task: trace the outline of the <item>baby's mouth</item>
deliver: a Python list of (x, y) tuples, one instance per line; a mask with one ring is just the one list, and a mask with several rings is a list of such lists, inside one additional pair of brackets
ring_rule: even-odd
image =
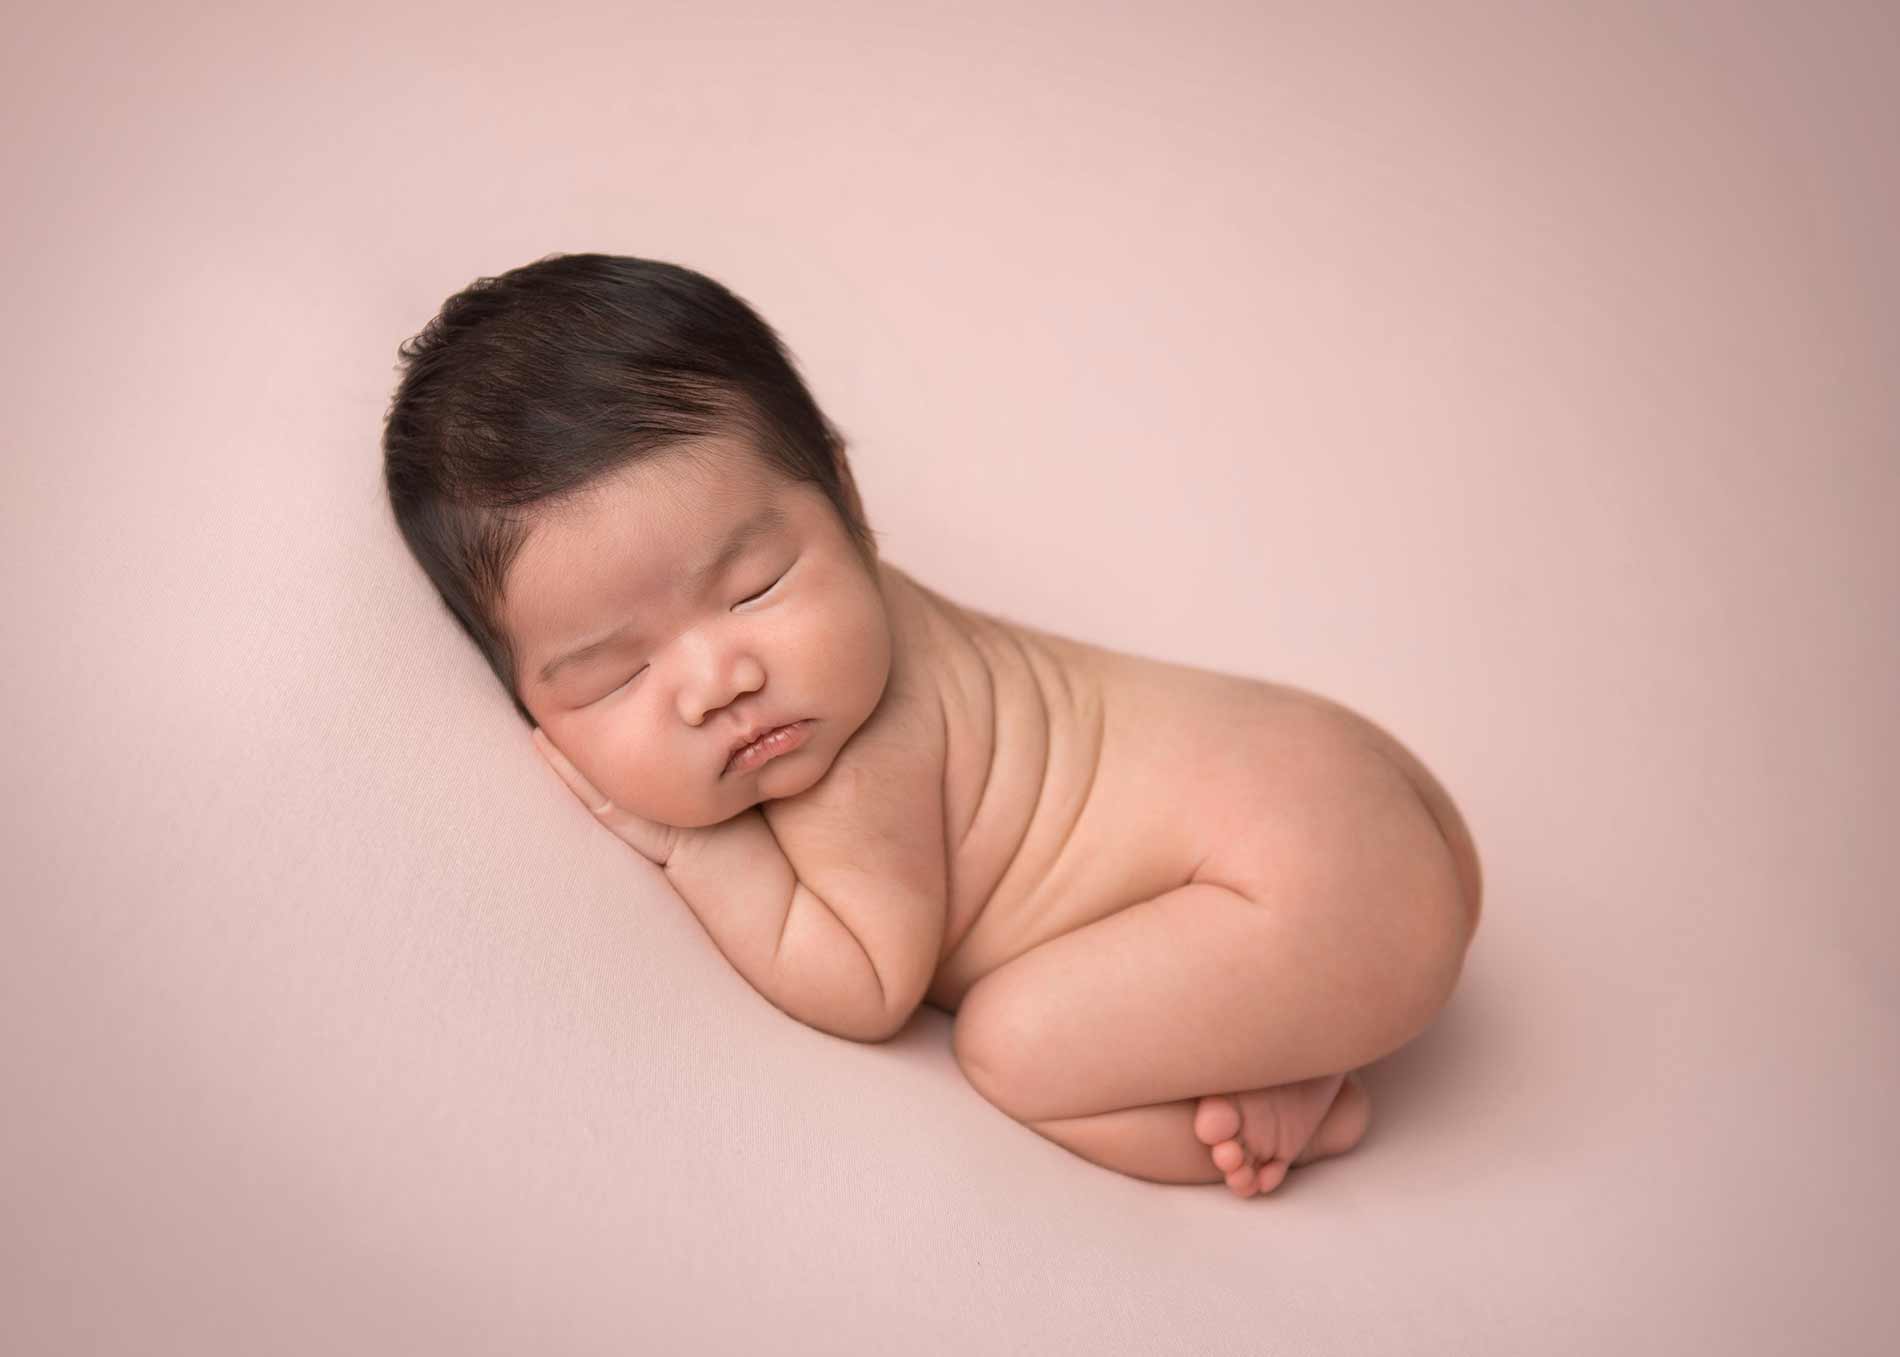
[(788, 736), (802, 742), (803, 729), (811, 724), (809, 717), (762, 730), (757, 735), (735, 746), (722, 769), (722, 775), (732, 772), (749, 750), (754, 750), (755, 746), (773, 746), (785, 744)]

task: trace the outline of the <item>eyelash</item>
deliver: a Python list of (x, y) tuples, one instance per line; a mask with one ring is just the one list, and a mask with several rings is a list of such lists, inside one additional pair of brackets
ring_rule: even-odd
[[(739, 600), (741, 604), (754, 601), (772, 592), (790, 572), (790, 566), (764, 589), (746, 598)], [(621, 684), (594, 701), (601, 701), (624, 688), (649, 667), (644, 665)]]

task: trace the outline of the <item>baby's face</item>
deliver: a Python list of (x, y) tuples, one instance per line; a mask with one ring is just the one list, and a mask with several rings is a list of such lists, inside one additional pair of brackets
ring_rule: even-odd
[[(891, 668), (893, 640), (880, 580), (867, 568), (826, 497), (811, 484), (784, 485), (736, 439), (708, 439), (694, 446), (715, 465), (708, 471), (670, 455), (617, 474), (558, 512), (540, 514), (506, 581), (501, 615), (515, 646), (521, 698), (545, 733), (596, 789), (620, 807), (663, 824), (696, 828), (728, 819), (764, 800), (795, 795), (816, 783), (882, 699)], [(735, 741), (752, 732), (809, 720), (803, 746), (744, 772), (727, 768)], [(728, 558), (720, 550), (747, 524), (755, 528)]]

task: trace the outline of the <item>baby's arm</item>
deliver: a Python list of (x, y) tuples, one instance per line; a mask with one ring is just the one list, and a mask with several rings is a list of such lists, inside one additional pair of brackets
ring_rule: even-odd
[(902, 1027), (920, 1001), (933, 972), (944, 925), (941, 890), (934, 901), (895, 877), (879, 878), (868, 862), (845, 874), (819, 870), (825, 897), (799, 877), (759, 807), (713, 826), (683, 831), (663, 870), (731, 964), (770, 1002), (799, 1021), (842, 1038), (871, 1042), (886, 1040)]
[(859, 1041), (884, 1041), (902, 1029), (926, 995), (940, 960), (948, 916), (948, 855), (943, 816), (943, 775), (947, 738), (942, 703), (909, 686), (893, 687), (872, 717), (847, 741), (821, 779), (800, 794), (762, 803), (730, 821), (704, 829), (683, 829), (664, 870), (726, 955), (753, 986), (786, 1013), (821, 1030)]
[(935, 720), (885, 719), (860, 730), (819, 783), (798, 796), (758, 806), (708, 828), (676, 828), (641, 819), (612, 805), (537, 728), (534, 742), (563, 781), (606, 827), (662, 869), (725, 956), (775, 1006), (807, 1024), (848, 1039), (879, 1042), (897, 1033), (922, 1001), (939, 959), (947, 912), (947, 856), (942, 826), (943, 730), (938, 707)]

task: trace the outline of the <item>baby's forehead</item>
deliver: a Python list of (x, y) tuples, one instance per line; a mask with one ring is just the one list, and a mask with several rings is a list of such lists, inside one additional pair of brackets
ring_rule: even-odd
[(644, 477), (626, 478), (528, 518), (528, 532), (508, 569), (504, 586), (505, 608), (517, 622), (555, 610), (569, 598), (589, 599), (626, 588), (661, 589), (676, 587), (690, 595), (760, 545), (801, 530), (822, 506), (812, 504), (811, 487), (761, 482), (746, 485), (700, 480), (661, 487)]
[(676, 515), (689, 511), (740, 505), (785, 493), (797, 484), (796, 479), (757, 450), (750, 440), (724, 436), (689, 440), (610, 469), (570, 491), (536, 506), (544, 515), (556, 519), (581, 515), (606, 506), (633, 506)]
[(635, 472), (618, 472), (601, 478), (580, 491), (537, 506), (526, 515), (530, 542), (584, 541), (587, 545), (608, 544), (643, 558), (696, 551), (709, 541), (720, 540), (757, 519), (778, 530), (801, 518), (808, 497), (797, 492), (810, 488), (777, 476), (736, 476), (702, 468), (640, 468)]

